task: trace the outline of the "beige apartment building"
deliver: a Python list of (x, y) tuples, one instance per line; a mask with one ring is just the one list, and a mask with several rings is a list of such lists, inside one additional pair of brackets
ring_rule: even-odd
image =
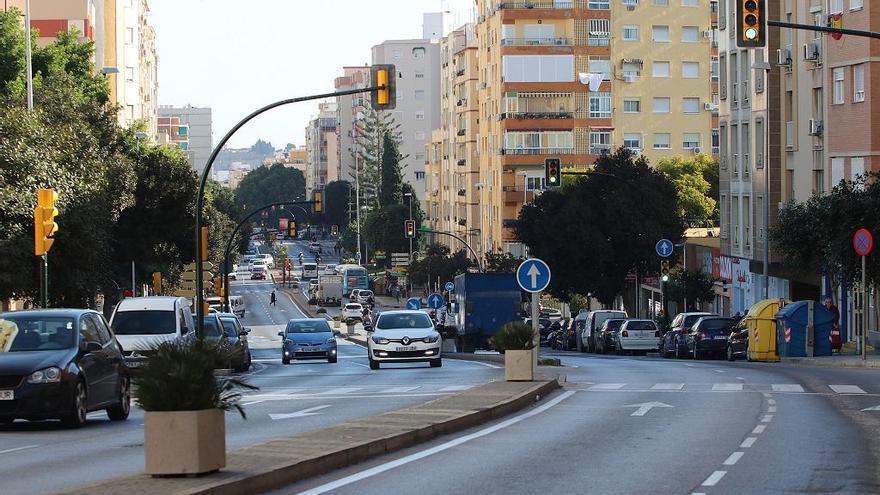
[(306, 129), (306, 151), (307, 155), (306, 170), (306, 193), (309, 198), (315, 190), (321, 190), (329, 183), (340, 179), (337, 127), (337, 105), (335, 101), (327, 101), (319, 104), (319, 115), (310, 121)]
[[(432, 131), (431, 142), (426, 146), (425, 157), (426, 187), (425, 200), (428, 226), (433, 230), (452, 233), (463, 239), (482, 256), (481, 247), (480, 191), (479, 176), (480, 167), (477, 154), (478, 104), (477, 98), (478, 78), (477, 47), (473, 23), (455, 30), (440, 40), (440, 127)], [(449, 236), (431, 235), (429, 241), (445, 244), (454, 252), (465, 247), (460, 242)]]

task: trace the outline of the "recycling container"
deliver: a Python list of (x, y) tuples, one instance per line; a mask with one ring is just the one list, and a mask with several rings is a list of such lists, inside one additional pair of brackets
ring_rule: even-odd
[(781, 308), (776, 316), (777, 324), (777, 331), (776, 340), (780, 356), (787, 357), (800, 357), (831, 356), (832, 352), (830, 339), (832, 324), (835, 318), (834, 314), (818, 302), (810, 301), (798, 301)]
[(781, 307), (785, 305), (788, 301), (777, 299), (765, 299), (754, 304), (743, 319), (745, 324), (749, 331), (747, 360), (752, 361), (778, 362), (776, 331), (776, 315)]

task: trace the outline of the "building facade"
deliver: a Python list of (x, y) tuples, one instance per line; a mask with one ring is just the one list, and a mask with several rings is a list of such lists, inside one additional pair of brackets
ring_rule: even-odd
[(189, 158), (190, 166), (199, 173), (203, 170), (213, 149), (212, 118), (212, 111), (210, 107), (202, 107), (161, 105), (158, 110), (160, 143), (162, 139), (164, 118), (176, 117), (182, 124), (186, 124), (188, 135), (188, 143), (185, 150)]
[(404, 158), (401, 163), (401, 170), (404, 181), (412, 185), (420, 201), (424, 201), (425, 181), (425, 145), (430, 142), (432, 130), (439, 126), (440, 85), (439, 42), (430, 40), (417, 39), (413, 40), (390, 40), (372, 47), (372, 64), (394, 64), (398, 73), (396, 81), (396, 108), (390, 111), (393, 115), (396, 123), (400, 125), (401, 139), (400, 153)]
[(306, 178), (306, 192), (308, 198), (316, 190), (321, 190), (328, 183), (339, 179), (339, 172), (337, 130), (337, 114), (336, 101), (331, 102), (324, 102), (319, 105), (319, 115), (311, 121), (306, 129), (306, 147), (307, 151)]
[[(337, 126), (339, 176), (342, 180), (354, 181), (355, 157), (359, 149), (357, 142), (359, 123), (364, 117), (364, 113), (370, 105), (368, 93), (351, 95), (336, 96), (338, 128)], [(347, 66), (342, 68), (344, 74), (334, 80), (334, 87), (338, 91), (368, 87), (370, 80), (370, 67), (364, 66)]]
[(190, 156), (190, 126), (182, 121), (178, 116), (168, 116), (166, 117), (158, 117), (158, 143), (163, 144), (176, 146)]
[(119, 69), (109, 79), (111, 86), (111, 103), (119, 105), (119, 124), (126, 127), (137, 121), (145, 122), (148, 135), (155, 139), (158, 132), (158, 59), (155, 46), (155, 32), (148, 20), (149, 8), (147, 0), (106, 0), (104, 24), (108, 40), (104, 55), (105, 66)]

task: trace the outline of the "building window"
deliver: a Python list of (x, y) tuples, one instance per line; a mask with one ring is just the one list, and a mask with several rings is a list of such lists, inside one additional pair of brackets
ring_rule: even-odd
[(668, 6), (668, 0), (653, 0), (653, 5), (658, 6)]
[(641, 139), (642, 137), (640, 133), (625, 133), (623, 139), (623, 147), (624, 147), (637, 152), (641, 150)]
[(526, 190), (531, 191), (539, 191), (545, 188), (545, 177), (536, 177), (526, 176)]
[(849, 6), (850, 10), (854, 10), (863, 8), (863, 0), (850, 0)]
[(502, 59), (503, 74), (504, 82), (569, 82), (574, 81), (574, 55), (504, 55)]
[(425, 132), (423, 131), (417, 131), (414, 133), (414, 137), (415, 139), (420, 141), (425, 139)]
[(638, 25), (627, 25), (622, 27), (622, 37), (624, 41), (638, 41), (640, 36), (639, 27)]
[(134, 67), (129, 66), (125, 66), (125, 77), (126, 81), (134, 81), (134, 76), (135, 72), (134, 71)]
[(425, 180), (425, 172), (423, 171), (416, 171), (414, 175), (416, 180)]
[(125, 116), (127, 120), (133, 120), (134, 118), (134, 106), (132, 105), (126, 105), (125, 108)]
[(611, 92), (597, 92), (595, 93), (590, 93), (589, 101), (590, 109), (590, 118), (611, 118)]
[(591, 56), (588, 61), (588, 69), (590, 73), (601, 73), (603, 76), (603, 80), (611, 80), (612, 67), (610, 59), (606, 57), (593, 57)]
[(636, 98), (626, 98), (623, 102), (623, 109), (624, 113), (640, 113), (640, 99)]
[(178, 143), (180, 149), (185, 151), (188, 150), (188, 142), (184, 141)]
[(632, 82), (629, 80), (640, 77), (641, 73), (641, 65), (634, 63), (624, 63), (622, 66), (622, 75), (626, 81)]
[[(685, 61), (687, 62), (682, 62), (682, 78), (699, 78), (699, 62)], [(717, 61), (716, 66), (717, 68)]]
[(130, 45), (134, 44), (134, 28), (126, 28), (125, 31), (125, 44)]
[(684, 97), (682, 100), (682, 107), (683, 113), (690, 114), (700, 113), (700, 99), (697, 97)]
[(589, 0), (588, 4), (588, 8), (591, 9), (606, 10), (610, 9), (610, 0)]
[(184, 126), (180, 126), (179, 128), (178, 126), (178, 135), (184, 137), (188, 136), (188, 127)]
[(691, 150), (696, 148), (700, 148), (700, 133), (683, 133), (682, 148), (685, 149)]
[(424, 58), (426, 54), (426, 49), (423, 47), (416, 47), (412, 49), (412, 54), (414, 58)]
[(652, 40), (655, 42), (669, 42), (669, 26), (661, 25), (653, 25), (652, 28)]
[(670, 142), (671, 138), (669, 133), (654, 133), (654, 138), (653, 149), (670, 149)]
[(652, 106), (653, 113), (670, 113), (670, 97), (654, 97), (653, 100), (653, 108)]
[(598, 155), (611, 150), (611, 135), (610, 131), (601, 131), (597, 132), (590, 132), (590, 140), (591, 154)]
[(418, 120), (424, 120), (425, 118), (425, 112), (423, 111), (419, 111), (415, 112), (415, 119)]
[[(681, 2), (681, 6), (686, 7), (695, 7), (699, 6), (699, 0), (682, 0)], [(717, 9), (717, 5), (713, 8)]]
[(833, 84), (832, 88), (833, 96), (833, 104), (844, 104), (844, 68), (840, 67), (833, 69)]
[(654, 61), (652, 65), (652, 77), (661, 77), (666, 78), (670, 77), (670, 62), (666, 61)]
[(829, 13), (833, 14), (838, 13), (842, 13), (844, 8), (844, 0), (830, 0)]
[(682, 26), (682, 34), (681, 41), (688, 43), (697, 43), (699, 40), (700, 32), (699, 27), (695, 26)]
[(831, 159), (831, 188), (836, 187), (844, 177), (844, 158), (840, 157), (836, 157)]
[(865, 102), (864, 70), (864, 64), (853, 65), (853, 102)]
[(609, 46), (610, 20), (608, 19), (590, 19), (589, 22), (588, 45), (593, 46)]
[(851, 170), (850, 179), (853, 181), (857, 180), (859, 177), (865, 173), (865, 161), (864, 157), (854, 157), (850, 159), (850, 164)]

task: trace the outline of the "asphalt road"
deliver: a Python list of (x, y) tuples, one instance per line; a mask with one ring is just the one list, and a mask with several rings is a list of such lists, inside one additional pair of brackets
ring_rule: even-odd
[[(261, 390), (249, 394), (243, 401), (248, 418), (244, 421), (235, 413), (227, 413), (227, 447), (233, 448), (404, 407), (454, 393), (501, 376), (504, 371), (494, 365), (448, 360), (441, 369), (430, 369), (426, 363), (391, 365), (375, 372), (369, 369), (365, 349), (340, 339), (338, 364), (330, 364), (324, 361), (304, 361), (285, 366), (281, 364), (278, 331), (289, 318), (301, 317), (301, 313), (285, 295), (279, 291), (277, 306), (268, 306), (272, 283), (240, 281), (231, 284), (233, 293), (244, 295), (246, 314), (244, 324), (254, 329), (252, 337), (254, 368), (244, 375)], [(129, 420), (121, 423), (110, 422), (102, 411), (90, 414), (88, 426), (80, 430), (66, 430), (52, 422), (17, 422), (8, 426), (0, 426), (0, 489), (2, 495), (47, 493), (111, 477), (140, 472), (143, 468), (143, 411), (134, 406)]]
[(559, 493), (650, 494), (838, 493), (857, 494), (879, 493), (877, 451), (880, 411), (861, 411), (880, 404), (880, 373), (876, 370), (846, 370), (796, 367), (788, 365), (715, 361), (673, 361), (656, 358), (601, 357), (560, 352), (569, 382), (563, 391), (546, 398), (519, 415), (285, 488), (276, 493), (380, 494), (406, 492), (424, 495), (458, 493), (505, 494)]

